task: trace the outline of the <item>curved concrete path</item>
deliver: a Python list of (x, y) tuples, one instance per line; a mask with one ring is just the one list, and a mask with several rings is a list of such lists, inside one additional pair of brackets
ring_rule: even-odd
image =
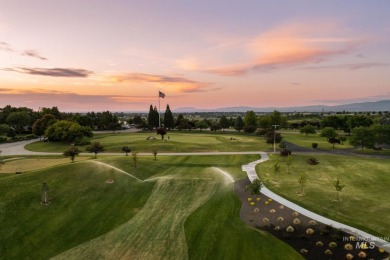
[[(282, 204), (306, 216), (324, 224), (329, 225), (353, 235), (357, 238), (366, 239), (367, 242), (375, 242), (376, 246), (384, 248), (386, 251), (390, 252), (390, 242), (379, 238), (366, 232), (344, 224), (335, 221), (324, 217), (308, 210), (274, 193), (264, 186), (261, 189), (261, 193)], [(259, 152), (261, 159), (242, 166), (242, 170), (246, 172), (248, 177), (251, 182), (258, 178), (256, 173), (255, 166), (260, 163), (267, 161), (269, 159), (268, 155), (264, 152)]]

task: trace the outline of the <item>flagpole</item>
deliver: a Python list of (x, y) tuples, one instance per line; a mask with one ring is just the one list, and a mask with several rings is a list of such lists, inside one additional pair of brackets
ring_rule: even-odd
[(159, 128), (161, 128), (161, 120), (160, 105), (160, 90), (158, 94), (159, 108)]

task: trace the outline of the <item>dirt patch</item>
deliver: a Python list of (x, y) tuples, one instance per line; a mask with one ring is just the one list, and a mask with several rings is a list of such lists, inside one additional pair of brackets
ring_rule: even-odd
[[(383, 259), (389, 257), (389, 252), (382, 252), (382, 249), (370, 244), (370, 240), (365, 244), (349, 234), (337, 229), (319, 222), (300, 214), (262, 194), (258, 195), (251, 195), (250, 192), (245, 191), (245, 186), (251, 182), (248, 178), (235, 182), (234, 191), (239, 197), (242, 203), (240, 214), (240, 218), (250, 226), (268, 232), (288, 244), (303, 255), (307, 259), (352, 259), (347, 257), (353, 257), (353, 259)], [(364, 245), (367, 247), (365, 250)]]

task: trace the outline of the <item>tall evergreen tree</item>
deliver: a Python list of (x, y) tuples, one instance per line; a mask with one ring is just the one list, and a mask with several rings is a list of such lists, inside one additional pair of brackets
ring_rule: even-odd
[(155, 105), (154, 109), (152, 105), (150, 105), (149, 113), (148, 115), (147, 122), (148, 120), (148, 125), (153, 128), (156, 127), (158, 127), (159, 121), (159, 114)]
[(244, 127), (244, 123), (241, 117), (242, 116), (238, 116), (235, 121), (234, 126), (235, 130), (238, 130), (240, 132)]
[(164, 116), (164, 126), (169, 129), (174, 127), (174, 121), (172, 113), (170, 109), (169, 104), (168, 104), (166, 108), (166, 110)]
[(229, 127), (230, 124), (228, 118), (227, 120), (226, 116), (223, 115), (220, 119), (219, 122), (219, 124), (222, 129), (222, 130)]

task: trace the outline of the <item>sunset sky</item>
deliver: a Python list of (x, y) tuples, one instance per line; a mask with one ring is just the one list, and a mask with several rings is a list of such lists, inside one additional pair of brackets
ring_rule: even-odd
[(276, 107), (311, 105), (332, 105), (390, 99), (390, 1), (342, 0), (317, 1), (307, 0), (250, 0), (246, 1), (212, 0), (189, 1), (185, 0), (118, 0), (114, 1), (52, 0), (0, 0), (0, 105), (25, 106), (33, 108), (57, 106), (62, 111), (147, 111), (150, 104), (158, 105), (158, 89), (166, 94), (166, 98), (161, 100), (162, 110), (168, 102), (172, 109), (183, 107), (214, 108), (233, 106)]

